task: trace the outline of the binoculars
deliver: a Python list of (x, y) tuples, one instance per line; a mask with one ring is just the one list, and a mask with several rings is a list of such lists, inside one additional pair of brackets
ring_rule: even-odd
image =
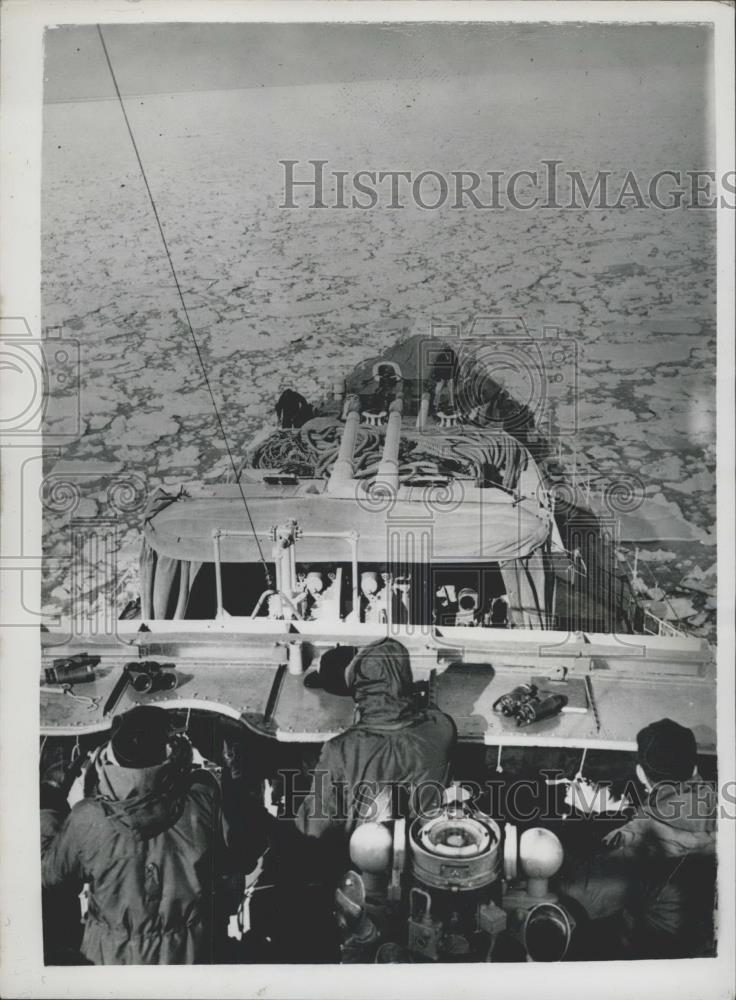
[(516, 687), (510, 692), (501, 696), (493, 705), (493, 709), (507, 717), (515, 717), (517, 726), (527, 726), (531, 724), (554, 716), (560, 713), (567, 704), (568, 696), (546, 692), (540, 692), (536, 685), (530, 683)]
[(96, 677), (94, 668), (100, 661), (100, 656), (91, 656), (85, 652), (68, 657), (54, 659), (51, 667), (45, 668), (45, 679), (47, 684), (69, 684), (82, 683), (94, 681)]
[(174, 671), (175, 663), (161, 664), (155, 661), (133, 661), (125, 665), (124, 669), (128, 679), (134, 690), (139, 693), (147, 693), (155, 691), (172, 691), (178, 686), (178, 678)]
[(497, 699), (493, 706), (493, 710), (502, 714), (507, 717), (511, 717), (516, 716), (521, 707), (537, 696), (537, 687), (533, 684), (525, 684), (516, 687), (510, 692)]

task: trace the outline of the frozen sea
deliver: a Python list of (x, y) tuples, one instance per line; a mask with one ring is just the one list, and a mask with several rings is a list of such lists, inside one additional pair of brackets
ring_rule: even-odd
[[(638, 567), (647, 586), (676, 598), (690, 631), (713, 637), (715, 617), (715, 212), (637, 208), (518, 211), (387, 209), (283, 209), (283, 159), (326, 159), (334, 170), (534, 170), (550, 158), (591, 178), (597, 168), (647, 177), (661, 169), (705, 169), (713, 164), (701, 91), (664, 62), (642, 74), (626, 65), (536, 71), (530, 66), (485, 72), (472, 65), (462, 75), (405, 76), (128, 96), (126, 107), (227, 433), (237, 455), (271, 416), (278, 393), (290, 384), (314, 401), (349, 368), (405, 335), (429, 331), (432, 320), (467, 321), (477, 314), (521, 315), (534, 335), (552, 323), (579, 346), (578, 432), (561, 449), (567, 466), (605, 476), (636, 475), (646, 497), (688, 525), (690, 540), (642, 542)], [(141, 511), (138, 493), (227, 474), (225, 454), (141, 176), (116, 100), (59, 100), (44, 106), (43, 213), (43, 322), (79, 342), (81, 421), (79, 438), (46, 456), (46, 473), (79, 483), (79, 503), (45, 503), (44, 611), (68, 613), (73, 586), (87, 609), (103, 599), (121, 607), (136, 594)], [(116, 519), (115, 573), (101, 574), (90, 564), (73, 584), (69, 560), (71, 520), (83, 531)], [(53, 389), (47, 418), (50, 432), (68, 400), (68, 389)], [(111, 511), (110, 485), (130, 480), (136, 488)]]

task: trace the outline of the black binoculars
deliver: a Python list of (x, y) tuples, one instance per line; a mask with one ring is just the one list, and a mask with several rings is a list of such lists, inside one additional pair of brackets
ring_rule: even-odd
[(493, 706), (494, 711), (499, 712), (507, 717), (511, 717), (516, 716), (521, 706), (536, 698), (538, 689), (535, 685), (530, 683), (518, 686), (510, 692), (503, 695), (497, 699)]
[(174, 671), (175, 663), (161, 664), (155, 661), (133, 661), (125, 665), (125, 672), (134, 690), (139, 693), (147, 693), (157, 691), (172, 691), (178, 686), (178, 677)]
[(530, 683), (516, 687), (510, 692), (497, 699), (493, 706), (494, 711), (499, 712), (507, 717), (515, 717), (517, 727), (525, 726), (558, 715), (568, 703), (568, 696), (539, 691), (536, 685)]
[(96, 676), (94, 668), (100, 661), (100, 656), (91, 656), (85, 652), (68, 657), (54, 659), (51, 667), (45, 668), (45, 679), (48, 684), (70, 684), (90, 682), (95, 680)]

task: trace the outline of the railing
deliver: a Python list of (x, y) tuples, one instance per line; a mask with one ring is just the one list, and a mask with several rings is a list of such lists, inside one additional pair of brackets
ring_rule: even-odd
[(664, 636), (677, 638), (685, 636), (685, 633), (674, 626), (645, 609), (644, 611), (643, 630), (645, 634)]
[[(352, 590), (353, 606), (357, 607), (359, 599), (358, 570), (358, 546), (359, 534), (355, 531), (333, 532), (299, 532), (298, 538), (330, 538), (344, 541), (350, 546), (352, 573)], [(220, 541), (223, 536), (251, 536), (252, 532), (245, 530), (215, 528), (212, 533), (214, 556), (217, 605), (216, 617), (221, 619), (224, 615), (222, 580), (222, 558)], [(273, 593), (278, 593), (281, 597), (285, 597), (288, 604), (294, 607), (291, 597), (278, 590), (276, 591), (268, 590), (262, 593), (254, 611), (250, 617), (254, 618), (266, 597)], [(294, 547), (293, 543), (289, 546), (291, 559), (294, 559)]]

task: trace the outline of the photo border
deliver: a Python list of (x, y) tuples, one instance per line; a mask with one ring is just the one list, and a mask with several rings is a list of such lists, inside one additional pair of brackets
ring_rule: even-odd
[[(416, 971), (423, 966), (373, 966), (370, 976), (351, 966), (258, 966), (176, 967), (76, 968), (44, 967), (42, 954), (39, 838), (38, 759), (40, 647), (36, 622), (27, 628), (6, 629), (3, 635), (0, 683), (0, 791), (3, 807), (0, 823), (0, 993), (7, 997), (313, 997), (350, 996), (352, 1000), (374, 996), (439, 997), (454, 995), (492, 997), (621, 997), (624, 993), (668, 998), (734, 996), (734, 951), (726, 942), (734, 939), (734, 822), (720, 821), (718, 834), (719, 926), (720, 953), (717, 958), (660, 962), (584, 963), (548, 965), (431, 965), (426, 977)], [(265, 21), (271, 22), (310, 21), (442, 21), (636, 23), (712, 23), (714, 27), (716, 170), (719, 177), (734, 167), (734, 5), (714, 2), (529, 2), (358, 0), (280, 0), (268, 3), (228, 0), (145, 0), (123, 3), (110, 0), (5, 0), (2, 10), (0, 162), (2, 177), (0, 212), (0, 266), (1, 316), (25, 318), (34, 336), (40, 338), (40, 197), (44, 28), (60, 24)], [(717, 209), (717, 373), (718, 759), (720, 784), (734, 779), (734, 442), (734, 210)], [(19, 476), (23, 460), (39, 455), (39, 447), (2, 448), (2, 561), (0, 565), (0, 601), (4, 604), (18, 589), (20, 575), (11, 558), (26, 556), (17, 552), (21, 514), (23, 518), (22, 546), (40, 553), (41, 502), (20, 504)], [(40, 571), (23, 572), (26, 604), (40, 608)], [(12, 412), (12, 392), (0, 405)]]

